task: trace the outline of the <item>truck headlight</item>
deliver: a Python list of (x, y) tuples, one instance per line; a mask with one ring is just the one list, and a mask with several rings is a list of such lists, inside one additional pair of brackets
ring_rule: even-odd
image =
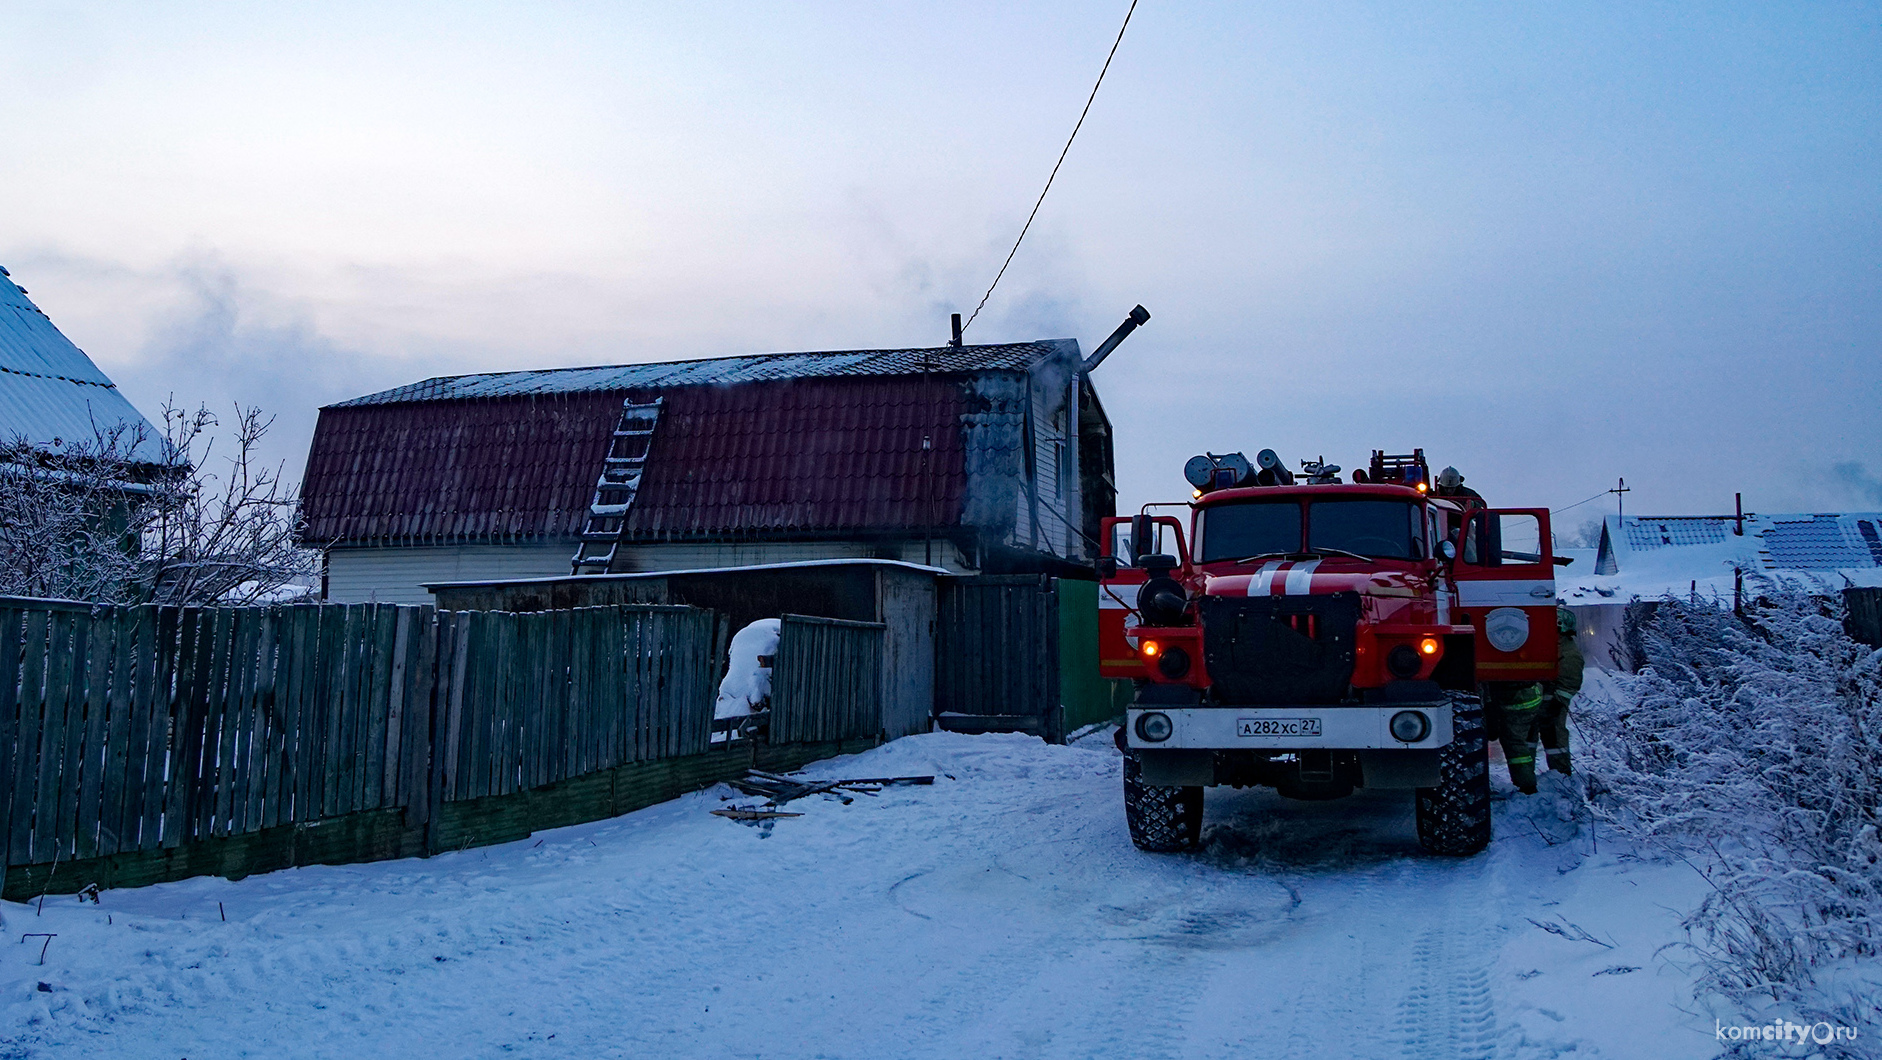
[(1422, 711), (1406, 710), (1394, 714), (1389, 721), (1389, 729), (1394, 739), (1406, 743), (1415, 743), (1424, 739), (1430, 734), (1431, 728), (1430, 720)]
[(1415, 676), (1423, 665), (1417, 651), (1411, 645), (1401, 644), (1393, 647), (1387, 654), (1386, 663), (1388, 669), (1395, 677), (1406, 678)]
[(1141, 715), (1138, 719), (1135, 727), (1138, 736), (1145, 741), (1155, 743), (1169, 739), (1173, 733), (1173, 723), (1168, 715), (1160, 712), (1150, 712)]

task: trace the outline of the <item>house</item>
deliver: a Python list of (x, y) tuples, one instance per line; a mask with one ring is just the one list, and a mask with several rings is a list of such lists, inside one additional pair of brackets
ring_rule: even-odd
[(1562, 550), (1577, 560), (1559, 574), (1556, 584), (1559, 598), (1574, 610), (1581, 626), (1584, 656), (1594, 665), (1626, 670), (1638, 664), (1638, 649), (1627, 640), (1629, 616), (1667, 596), (1715, 602), (1728, 607), (1774, 589), (1793, 587), (1824, 593), (1882, 587), (1882, 512), (1606, 517), (1596, 550)]
[(1711, 516), (1610, 516), (1605, 519), (1591, 569), (1565, 572), (1559, 584), (1565, 598), (1656, 598), (1665, 594), (1712, 593), (1729, 598), (1740, 582), (1754, 591), (1784, 583), (1803, 585), (1882, 585), (1882, 513), (1763, 514)]
[(117, 435), (126, 446), (123, 455), (155, 464), (160, 458), (160, 433), (118, 390), (113, 382), (32, 303), (25, 288), (12, 281), (10, 271), (0, 266), (0, 445), (6, 448), (0, 459), (16, 473), (34, 469), (38, 457), (58, 454), (74, 446), (97, 445), (101, 437)]
[(1115, 511), (1111, 429), (1073, 339), (1004, 344), (757, 355), (662, 363), (439, 377), (323, 407), (303, 480), (304, 542), (325, 554), (324, 595), (338, 601), (431, 602), (426, 583), (717, 568), (826, 559), (888, 559), (971, 573), (1066, 573), (1089, 568), (1101, 518)]

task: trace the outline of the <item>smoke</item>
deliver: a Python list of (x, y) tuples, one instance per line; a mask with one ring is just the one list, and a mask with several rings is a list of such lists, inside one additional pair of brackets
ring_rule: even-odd
[(1861, 503), (1882, 508), (1882, 480), (1868, 473), (1864, 465), (1854, 461), (1836, 463), (1832, 469), (1833, 478), (1841, 485), (1848, 494), (1859, 498)]
[(258, 449), (259, 463), (280, 469), (289, 483), (299, 480), (320, 405), (379, 388), (365, 383), (387, 375), (385, 359), (341, 345), (321, 333), (307, 310), (285, 303), (242, 281), (232, 267), (214, 260), (189, 263), (176, 267), (170, 278), (176, 292), (172, 303), (156, 315), (134, 360), (113, 372), (121, 390), (152, 418), (165, 403), (187, 408), (204, 405), (224, 423), (233, 423), (235, 406), (257, 407), (274, 420)]

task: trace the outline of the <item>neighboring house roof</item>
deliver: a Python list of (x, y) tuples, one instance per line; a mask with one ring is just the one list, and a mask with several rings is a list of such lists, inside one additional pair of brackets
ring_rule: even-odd
[(18, 285), (0, 268), (0, 444), (20, 440), (42, 447), (94, 439), (98, 431), (122, 426), (142, 430), (146, 440), (135, 456), (152, 461), (159, 459), (158, 432), (119, 392), (113, 383), (88, 356), (61, 333)]
[(969, 471), (1019, 463), (1026, 398), (1025, 373), (1079, 357), (1074, 339), (997, 346), (748, 356), (714, 360), (441, 378), (322, 408), (302, 489), (306, 541), (316, 544), (410, 543), (569, 538), (580, 534), (624, 399), (664, 401), (647, 462), (627, 518), (627, 540), (754, 536), (847, 536), (945, 529), (960, 526), (970, 503)]
[(1743, 575), (1753, 586), (1788, 581), (1882, 586), (1882, 513), (1745, 514), (1740, 535), (1736, 516), (1606, 517), (1592, 571), (1565, 573), (1557, 583), (1565, 597), (1657, 596), (1698, 590), (1731, 596), (1736, 576)]
[(434, 378), (338, 403), (334, 408), (407, 402), (636, 390), (663, 390), (680, 387), (834, 377), (918, 376), (924, 372), (967, 373), (1002, 370), (1023, 372), (1054, 358), (1078, 358), (1077, 340), (1061, 339), (977, 346), (764, 354), (661, 363), (506, 372)]

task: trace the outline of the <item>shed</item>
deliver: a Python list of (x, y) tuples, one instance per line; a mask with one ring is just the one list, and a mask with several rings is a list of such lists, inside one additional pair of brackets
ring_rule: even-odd
[(793, 614), (852, 621), (884, 623), (881, 702), (884, 731), (892, 738), (928, 730), (935, 685), (936, 580), (947, 575), (945, 569), (885, 560), (825, 560), (744, 567), (561, 577), (525, 580), (445, 583), (428, 585), (440, 609), (527, 612), (633, 603), (685, 604), (725, 614), (733, 631), (755, 620)]
[(1110, 426), (1071, 338), (994, 345), (753, 355), (690, 361), (440, 377), (322, 408), (303, 483), (304, 542), (324, 552), (327, 599), (430, 602), (424, 584), (569, 575), (585, 534), (606, 540), (587, 551), (593, 571), (619, 574), (831, 559), (875, 558), (930, 564), (953, 571), (1069, 573), (1089, 566), (1100, 519), (1115, 510)]

